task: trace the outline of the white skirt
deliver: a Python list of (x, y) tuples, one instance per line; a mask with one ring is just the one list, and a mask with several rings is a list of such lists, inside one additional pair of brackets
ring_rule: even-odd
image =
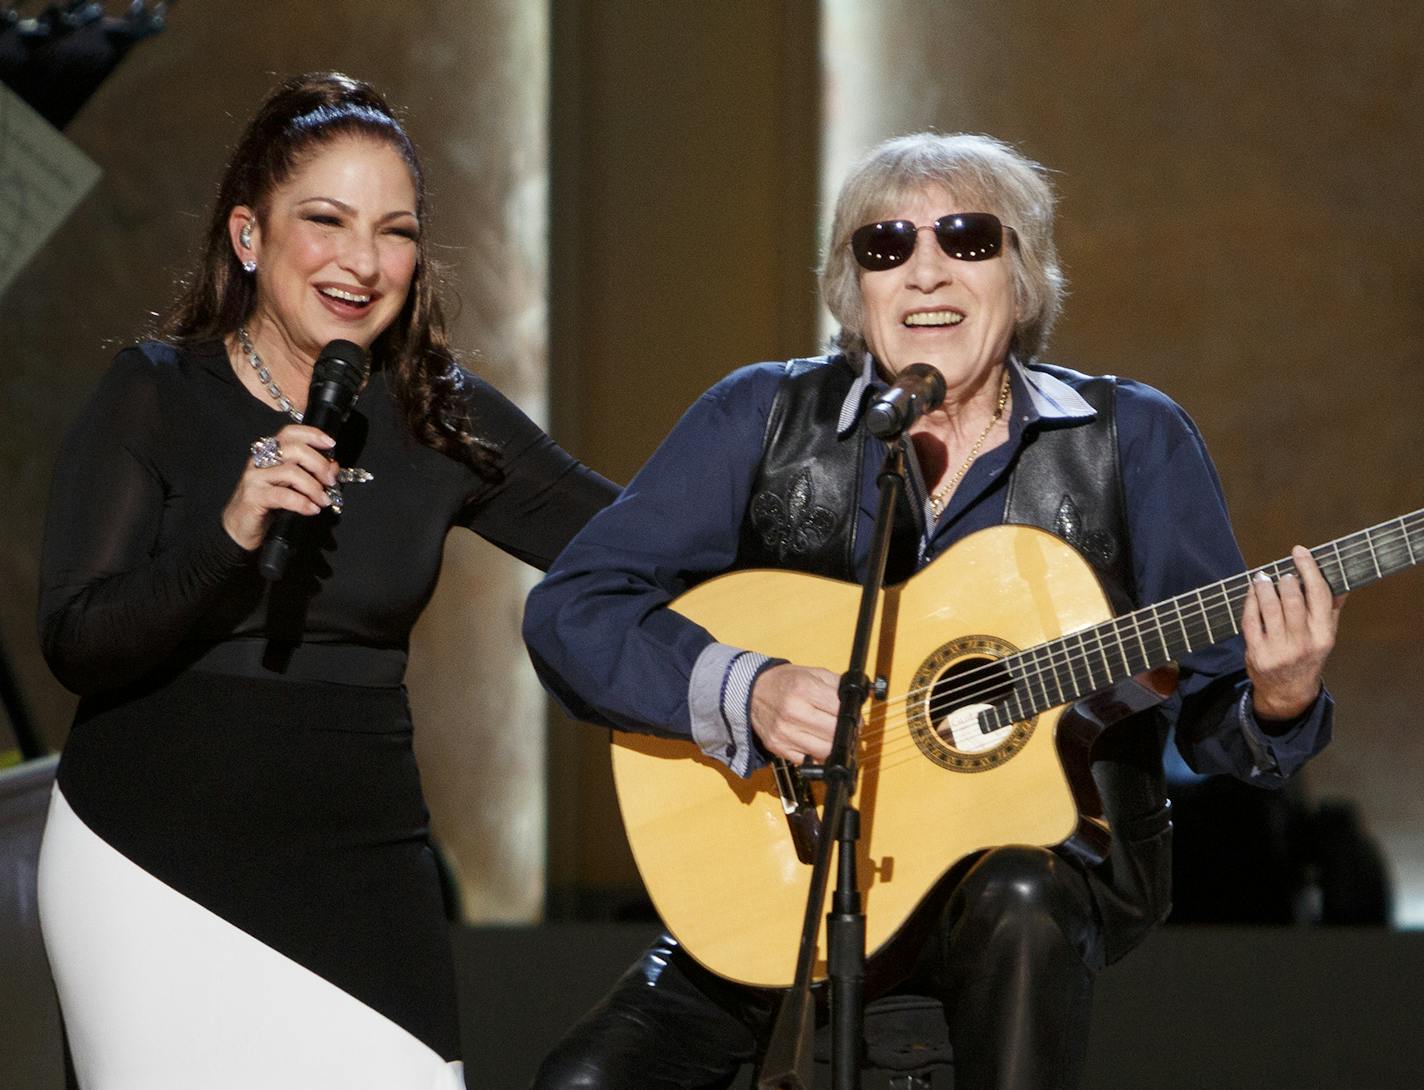
[(54, 790), (40, 859), (38, 908), (80, 1086), (87, 1090), (464, 1090), (463, 1069), (372, 1008), (161, 882), (101, 839), (76, 815), (58, 788)]

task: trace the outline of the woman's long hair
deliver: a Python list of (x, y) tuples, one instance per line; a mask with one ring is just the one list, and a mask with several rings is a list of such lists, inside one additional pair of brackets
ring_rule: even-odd
[(466, 380), (448, 341), (437, 274), (428, 255), (425, 179), (414, 146), (388, 102), (368, 84), (337, 73), (313, 73), (290, 78), (270, 95), (248, 126), (227, 164), (212, 211), (199, 265), (187, 279), (180, 297), (158, 323), (158, 337), (181, 344), (231, 335), (251, 315), (256, 303), (255, 278), (244, 272), (230, 243), (227, 220), (233, 207), (247, 204), (262, 216), (270, 196), (311, 154), (337, 138), (356, 136), (383, 141), (399, 152), (411, 171), (422, 229), (417, 240), (417, 262), (407, 297), (399, 315), (371, 346), (373, 362), (387, 370), (401, 414), (411, 433), (425, 445), (468, 464), (487, 481), (500, 477), (498, 451), (474, 436), (464, 393)]

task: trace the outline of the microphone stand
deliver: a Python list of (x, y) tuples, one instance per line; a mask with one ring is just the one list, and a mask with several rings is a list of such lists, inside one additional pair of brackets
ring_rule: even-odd
[(897, 434), (891, 440), (878, 478), (879, 504), (849, 663), (839, 685), (840, 705), (831, 755), (823, 765), (801, 765), (800, 775), (827, 783), (821, 828), (835, 833), (818, 839), (798, 956), (795, 981), (780, 1005), (758, 1082), (759, 1090), (813, 1090), (813, 1006), (809, 992), (830, 863), (832, 839), (838, 848), (837, 884), (827, 918), (832, 1040), (832, 1085), (835, 1090), (852, 1090), (859, 1085), (863, 1037), (865, 922), (856, 872), (856, 851), (860, 833), (860, 813), (850, 804), (858, 774), (856, 747), (863, 705), (871, 690), (865, 671), (872, 627), (882, 588), (896, 505), (905, 488), (905, 455), (903, 439)]

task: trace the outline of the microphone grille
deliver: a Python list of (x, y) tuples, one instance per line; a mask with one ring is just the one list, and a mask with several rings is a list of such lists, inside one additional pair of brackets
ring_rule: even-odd
[(335, 339), (323, 347), (314, 366), (312, 381), (313, 385), (329, 383), (334, 383), (355, 391), (363, 386), (369, 374), (369, 359), (367, 353), (358, 344), (342, 339)]

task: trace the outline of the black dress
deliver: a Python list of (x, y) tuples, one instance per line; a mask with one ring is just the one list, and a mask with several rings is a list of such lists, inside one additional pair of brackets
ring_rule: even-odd
[(402, 682), (409, 632), (435, 587), (446, 531), (459, 524), (542, 569), (615, 489), (575, 461), (493, 388), (467, 375), (473, 428), (500, 450), (504, 477), (493, 483), (414, 440), (401, 423), (383, 373), (376, 371), (339, 436), (337, 460), (369, 471), (371, 480), (344, 485), (344, 513), (313, 516), (285, 578), (270, 588), (218, 521), (256, 437), (278, 432), (288, 418), (241, 385), (220, 342), (181, 349), (150, 342), (120, 354), (62, 449), (46, 531), (40, 611), (42, 643), (55, 675), (82, 697), (60, 767), (41, 866), (41, 916), (79, 1075), (85, 1089), (328, 1085), (430, 1088), (459, 1085), (458, 1034), (450, 953)]

